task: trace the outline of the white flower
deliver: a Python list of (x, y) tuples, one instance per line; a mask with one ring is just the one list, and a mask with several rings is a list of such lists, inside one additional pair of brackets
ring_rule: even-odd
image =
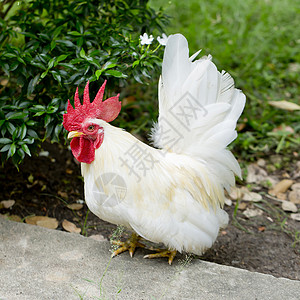
[(167, 42), (168, 38), (168, 36), (164, 33), (163, 32), (162, 37), (158, 36), (157, 39), (157, 40), (161, 45), (165, 46)]
[(147, 33), (142, 34), (144, 35), (140, 35), (141, 45), (146, 45), (144, 44), (149, 45), (152, 43), (152, 42), (154, 38), (151, 34), (149, 38)]

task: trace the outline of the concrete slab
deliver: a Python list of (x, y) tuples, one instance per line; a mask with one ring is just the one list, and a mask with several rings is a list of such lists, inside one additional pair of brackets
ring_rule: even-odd
[(35, 226), (8, 221), (0, 218), (0, 300), (28, 299), (32, 300), (57, 299), (201, 299), (209, 300), (214, 299), (270, 299), (274, 300), (279, 299), (300, 299), (300, 281), (294, 281), (239, 269), (206, 262), (196, 259), (186, 266), (178, 260), (171, 266), (161, 259), (155, 260), (147, 260), (142, 258), (144, 253), (139, 249), (132, 259), (127, 253), (110, 260), (110, 244), (106, 242), (100, 242), (78, 235), (54, 230), (50, 230)]

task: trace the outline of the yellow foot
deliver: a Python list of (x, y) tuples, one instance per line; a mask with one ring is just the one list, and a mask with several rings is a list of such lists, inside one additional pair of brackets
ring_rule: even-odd
[(120, 248), (119, 248), (113, 252), (112, 257), (114, 257), (121, 253), (126, 251), (128, 250), (131, 257), (132, 257), (135, 251), (136, 247), (144, 248), (146, 246), (138, 241), (142, 238), (141, 237), (134, 233), (133, 233), (131, 237), (126, 241), (125, 242), (119, 241), (112, 241), (112, 244), (120, 246)]
[(175, 256), (176, 256), (176, 250), (172, 250), (154, 249), (150, 249), (159, 252), (154, 254), (145, 255), (144, 258), (150, 258), (148, 259), (164, 257), (168, 257), (168, 261), (169, 265), (171, 265)]

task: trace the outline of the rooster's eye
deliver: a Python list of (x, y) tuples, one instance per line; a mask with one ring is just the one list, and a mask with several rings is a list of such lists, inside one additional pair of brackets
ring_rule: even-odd
[(89, 125), (91, 126), (88, 126), (87, 130), (88, 128), (88, 131), (93, 131), (95, 126), (93, 125)]

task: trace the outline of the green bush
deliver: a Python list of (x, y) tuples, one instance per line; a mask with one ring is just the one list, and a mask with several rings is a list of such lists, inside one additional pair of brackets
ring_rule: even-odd
[(62, 115), (66, 107), (67, 99), (73, 100), (75, 86), (80, 86), (81, 92), (87, 80), (94, 81), (99, 80), (98, 84), (91, 84), (91, 93), (95, 93), (104, 79), (108, 79), (108, 92), (113, 93), (125, 86), (127, 80), (132, 78), (141, 83), (154, 72), (160, 64), (162, 55), (159, 43), (155, 40), (151, 46), (141, 45), (139, 36), (145, 32), (155, 35), (161, 34), (167, 19), (161, 10), (155, 11), (148, 6), (148, 1), (138, 0), (101, 1), (91, 0), (75, 0), (71, 1), (59, 0), (36, 0), (16, 2), (12, 0), (1, 2), (0, 7), (1, 12), (0, 27), (0, 66), (0, 128), (1, 132), (0, 145), (2, 162), (10, 158), (16, 166), (42, 141), (49, 137), (53, 141), (58, 141), (62, 132)]

